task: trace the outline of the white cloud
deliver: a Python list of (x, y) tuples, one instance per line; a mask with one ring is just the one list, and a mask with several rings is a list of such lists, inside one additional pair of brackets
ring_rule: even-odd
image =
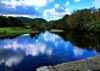
[(100, 0), (94, 0), (94, 2), (93, 2), (95, 7), (98, 8), (100, 8)]
[(56, 20), (61, 18), (66, 14), (71, 14), (71, 11), (70, 13), (69, 9), (63, 7), (58, 4), (55, 4), (54, 8), (49, 9), (45, 9), (43, 13), (43, 17), (48, 20)]
[(46, 42), (47, 41), (52, 41), (54, 43), (57, 39), (61, 39), (61, 37), (55, 34), (49, 33), (51, 32), (46, 31), (43, 35), (43, 36)]
[[(24, 58), (25, 55), (24, 54), (22, 51), (21, 52), (19, 51), (19, 52), (16, 52), (14, 53), (14, 51), (12, 49), (3, 49), (3, 50), (0, 50), (0, 52), (2, 55), (0, 55), (0, 64), (4, 63), (6, 66), (11, 67), (12, 65), (16, 65), (20, 63), (22, 59)], [(13, 53), (13, 54), (12, 53)]]
[(80, 2), (80, 0), (75, 0), (75, 2)]
[(11, 65), (16, 65), (20, 63), (23, 58), (24, 57), (18, 57), (14, 56), (9, 58), (5, 61), (5, 65), (9, 67), (13, 66)]
[(10, 16), (17, 17), (22, 17), (35, 18), (41, 18), (39, 16), (33, 15), (29, 15), (25, 14), (21, 15), (17, 14), (0, 14), (1, 15), (8, 17)]
[(69, 1), (67, 1), (66, 4), (66, 6), (69, 6)]
[(4, 4), (5, 4), (14, 8), (17, 6), (29, 6), (42, 7), (46, 6), (47, 4), (53, 2), (53, 0), (2, 0), (1, 3)]
[(61, 6), (59, 4), (55, 4), (55, 8), (59, 8)]
[[(52, 54), (52, 50), (51, 49), (47, 49), (47, 48), (46, 44), (42, 43), (37, 43), (35, 44), (27, 44), (26, 47), (28, 48), (25, 49), (26, 55), (38, 56), (40, 54), (44, 54), (51, 55)], [(48, 53), (48, 51), (49, 51), (49, 52)]]
[(84, 54), (84, 50), (80, 48), (76, 47), (74, 47), (73, 53), (74, 51), (74, 56), (77, 57), (82, 56)]
[[(52, 50), (49, 46), (47, 49), (47, 45), (44, 43), (37, 42), (33, 44), (34, 43), (28, 43), (27, 39), (26, 41), (22, 43), (17, 43), (20, 41), (14, 40), (5, 40), (2, 42), (6, 44), (2, 47), (4, 50), (8, 50), (11, 49), (15, 51), (17, 51), (17, 49), (20, 49), (25, 52), (26, 55), (39, 56), (37, 55), (42, 54), (51, 55), (52, 54)], [(23, 37), (29, 35), (27, 34), (25, 35), (23, 35)], [(1, 61), (0, 61), (1, 64), (3, 62)], [(44, 36), (44, 38), (45, 38), (45, 37)], [(10, 60), (11, 60), (11, 59), (10, 58)]]
[(17, 43), (17, 41), (12, 41), (14, 42), (8, 42), (5, 46), (4, 44), (4, 49), (11, 49), (11, 48), (16, 51), (19, 46), (22, 50), (23, 49), (22, 45)]
[[(34, 57), (39, 55), (41, 54), (45, 55), (43, 54), (47, 55), (51, 56), (51, 55), (55, 54), (55, 49), (59, 49), (60, 48), (59, 45), (60, 44), (64, 45), (66, 47), (61, 47), (67, 49), (69, 44), (69, 42), (64, 43), (65, 41), (59, 36), (55, 34), (49, 33), (51, 32), (46, 31), (45, 33), (41, 33), (40, 36), (40, 37), (42, 36), (43, 38), (41, 39), (45, 41), (44, 42), (40, 42), (38, 37), (36, 40), (35, 37), (33, 41), (32, 37), (30, 40), (29, 34), (22, 35), (14, 39), (10, 39), (2, 40), (2, 42), (0, 42), (1, 43), (0, 46), (1, 46), (0, 53), (3, 55), (0, 55), (0, 64), (4, 63), (6, 66), (10, 67), (14, 65), (20, 64), (21, 60), (25, 57), (23, 56), (27, 56), (30, 55)], [(50, 42), (55, 46), (53, 47), (49, 44), (46, 43)], [(78, 54), (77, 51), (75, 51), (76, 55)], [(32, 42), (29, 41), (32, 40)], [(37, 42), (35, 41), (38, 40)]]

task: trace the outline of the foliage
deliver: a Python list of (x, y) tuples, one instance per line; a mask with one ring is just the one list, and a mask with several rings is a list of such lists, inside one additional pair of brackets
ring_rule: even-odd
[(79, 30), (94, 31), (100, 31), (100, 7), (97, 11), (97, 9), (93, 7), (93, 8), (88, 9), (84, 9), (75, 11), (70, 15), (68, 15), (66, 14), (62, 19), (56, 20), (55, 20), (48, 22), (46, 26), (49, 27), (50, 30), (51, 28), (54, 29), (61, 29), (65, 30), (68, 29)]
[(30, 29), (22, 28), (17, 28), (19, 27), (15, 28), (0, 28), (0, 38), (5, 37), (17, 36), (23, 34), (36, 33), (39, 31), (34, 31)]
[(33, 19), (30, 23), (31, 24), (29, 24), (32, 29), (40, 30), (44, 30), (45, 24), (47, 21), (43, 19), (39, 18), (35, 18), (37, 19)]
[[(64, 30), (69, 29), (74, 30), (78, 30), (93, 31), (100, 31), (100, 8), (98, 9), (97, 9), (94, 7), (89, 9), (85, 9), (74, 11), (71, 15), (67, 15), (67, 14), (63, 17), (62, 18), (57, 20), (53, 20), (48, 22), (44, 19), (40, 18), (31, 19), (31, 20), (29, 19), (27, 20), (32, 22), (29, 23), (29, 26), (33, 29), (39, 30), (43, 30), (48, 29), (46, 30), (53, 29), (60, 29)], [(22, 18), (18, 19), (13, 17), (8, 17), (0, 16), (0, 27), (15, 27), (24, 26), (20, 19)], [(25, 18), (21, 19), (25, 21), (25, 19), (26, 19), (28, 18)]]
[(21, 22), (21, 21), (14, 17), (6, 17), (1, 15), (0, 18), (0, 27), (21, 27), (25, 25)]

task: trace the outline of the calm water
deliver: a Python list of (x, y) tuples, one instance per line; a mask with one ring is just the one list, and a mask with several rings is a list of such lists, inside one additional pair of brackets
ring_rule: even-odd
[[(40, 34), (36, 37), (32, 37), (28, 34), (22, 35), (17, 37), (13, 39), (1, 39), (0, 42), (0, 71), (35, 71), (36, 68), (47, 65), (53, 65), (61, 63), (73, 61), (83, 59), (94, 56), (100, 53), (97, 52), (97, 48), (99, 48), (99, 42), (98, 40), (100, 39), (99, 36), (97, 41), (97, 36), (94, 36), (94, 35), (90, 33), (89, 35), (83, 34), (78, 33), (78, 34), (70, 32), (69, 33), (61, 33), (57, 34), (51, 33), (47, 31), (45, 32)], [(90, 35), (94, 37), (92, 39), (90, 36)]]

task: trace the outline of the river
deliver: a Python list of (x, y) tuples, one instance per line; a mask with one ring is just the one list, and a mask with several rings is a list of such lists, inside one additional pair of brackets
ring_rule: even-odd
[(99, 50), (100, 44), (100, 38), (98, 34), (91, 33), (85, 32), (71, 32), (69, 31), (61, 33), (52, 33), (48, 31), (44, 31), (46, 32), (42, 32), (36, 36), (33, 37), (32, 35), (26, 34), (21, 35), (15, 38), (9, 39), (11, 38), (0, 39), (0, 71), (35, 71), (38, 67), (50, 65), (54, 65), (62, 63), (74, 61), (88, 58), (89, 57), (95, 56), (99, 54), (100, 48)]

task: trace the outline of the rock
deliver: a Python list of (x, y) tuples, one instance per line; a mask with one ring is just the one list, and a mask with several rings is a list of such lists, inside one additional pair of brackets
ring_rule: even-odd
[(50, 71), (47, 66), (43, 66), (43, 67), (38, 68), (36, 71)]
[(60, 64), (53, 66), (47, 66), (38, 68), (37, 71), (100, 71), (100, 56), (94, 56), (96, 57), (91, 57), (87, 59), (77, 61), (73, 62), (66, 63)]

